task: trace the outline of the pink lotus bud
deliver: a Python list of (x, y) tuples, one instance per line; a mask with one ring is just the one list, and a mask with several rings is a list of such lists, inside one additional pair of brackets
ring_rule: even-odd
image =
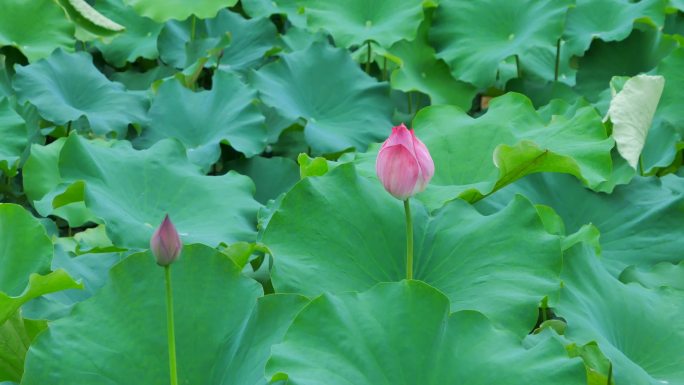
[(167, 214), (159, 227), (153, 235), (150, 241), (150, 248), (157, 261), (157, 264), (161, 266), (167, 266), (174, 262), (178, 257), (182, 247), (182, 243), (175, 227)]
[(376, 172), (385, 189), (397, 199), (404, 200), (424, 190), (434, 174), (434, 164), (427, 148), (415, 135), (413, 130), (409, 130), (402, 124), (393, 128), (390, 136), (383, 144), (378, 154), (376, 162)]

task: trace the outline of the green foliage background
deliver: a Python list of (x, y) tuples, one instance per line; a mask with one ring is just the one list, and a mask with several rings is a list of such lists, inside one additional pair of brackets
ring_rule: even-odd
[[(150, 235), (168, 212), (186, 246), (172, 269), (180, 384), (228, 385), (531, 384), (641, 385), (684, 384), (684, 2), (676, 0), (242, 0), (59, 0), (2, 0), (0, 7), (0, 383), (28, 385), (169, 384), (162, 272), (147, 249)], [(386, 193), (374, 174), (378, 144), (402, 121), (413, 128), (431, 151), (437, 172), (427, 190), (412, 198), (415, 230), (415, 280), (405, 281), (403, 204)]]

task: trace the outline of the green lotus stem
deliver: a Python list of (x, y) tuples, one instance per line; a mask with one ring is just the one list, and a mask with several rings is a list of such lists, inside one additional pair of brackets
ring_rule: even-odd
[(613, 368), (612, 363), (613, 362), (609, 361), (609, 367), (607, 381), (607, 385), (611, 385), (612, 383)]
[(387, 71), (387, 58), (385, 55), (383, 63), (383, 80), (388, 80)]
[(639, 168), (640, 176), (645, 176), (644, 171), (643, 156), (640, 156), (639, 159)]
[(196, 30), (196, 16), (194, 15), (192, 16), (191, 33), (190, 40), (193, 41), (195, 40)]
[(413, 280), (413, 229), (411, 212), (410, 207), (409, 199), (404, 200), (404, 205), (406, 220), (407, 249), (406, 250), (406, 280)]
[(178, 385), (177, 368), (175, 338), (174, 318), (173, 309), (173, 297), (171, 284), (170, 265), (164, 266), (165, 274), (166, 294), (167, 316), (167, 330), (169, 354), (170, 381), (171, 385)]
[(522, 78), (522, 70), (520, 64), (519, 55), (516, 54), (514, 57), (515, 57), (515, 61), (517, 70), (517, 76), (518, 78)]
[(224, 54), (224, 50), (223, 49), (218, 52), (215, 66), (215, 70), (218, 70), (220, 66), (220, 62)]
[(368, 74), (370, 74), (370, 70), (371, 54), (371, 44), (369, 40), (367, 43), (367, 60), (365, 68), (365, 72)]
[(559, 75), (560, 55), (560, 51), (561, 41), (560, 37), (557, 41), (556, 52), (555, 68), (554, 75), (554, 81), (557, 82), (558, 80)]

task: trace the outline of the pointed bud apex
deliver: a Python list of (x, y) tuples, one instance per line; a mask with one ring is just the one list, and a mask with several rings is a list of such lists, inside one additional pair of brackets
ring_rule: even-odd
[(150, 248), (157, 261), (157, 264), (161, 266), (167, 266), (174, 262), (178, 257), (182, 247), (182, 243), (175, 227), (167, 214), (159, 227), (153, 235), (150, 241)]
[(391, 135), (383, 144), (378, 154), (376, 162), (376, 172), (385, 189), (397, 199), (404, 200), (424, 190), (434, 174), (434, 164), (427, 148), (415, 135), (413, 130), (409, 130), (402, 124), (393, 128)]

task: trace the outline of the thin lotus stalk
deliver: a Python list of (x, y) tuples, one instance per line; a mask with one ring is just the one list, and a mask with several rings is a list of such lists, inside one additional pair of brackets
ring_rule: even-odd
[(170, 265), (164, 266), (165, 276), (166, 296), (167, 318), (167, 332), (169, 356), (169, 363), (170, 385), (178, 385), (176, 349), (175, 340), (175, 332), (172, 288), (171, 284)]
[(385, 55), (383, 62), (383, 78), (382, 76), (383, 81), (384, 81), (388, 80), (387, 69), (387, 58)]
[(609, 361), (609, 368), (608, 373), (606, 385), (611, 385), (612, 383), (613, 370), (613, 366), (611, 361)]
[(554, 81), (557, 82), (558, 80), (559, 75), (560, 59), (561, 41), (560, 37), (557, 41), (556, 50), (555, 66), (554, 73)]
[(404, 200), (404, 205), (406, 221), (406, 235), (407, 239), (406, 254), (406, 280), (412, 280), (413, 278), (413, 229), (411, 212), (409, 199)]

